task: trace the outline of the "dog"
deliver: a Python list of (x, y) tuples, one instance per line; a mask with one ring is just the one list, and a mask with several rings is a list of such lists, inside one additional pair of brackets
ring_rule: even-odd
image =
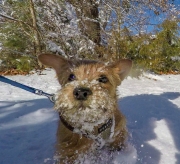
[(60, 163), (62, 164), (66, 163), (73, 164), (80, 154), (84, 154), (89, 151), (94, 151), (95, 153), (97, 149), (101, 149), (104, 147), (111, 151), (121, 150), (125, 147), (125, 143), (127, 136), (126, 120), (123, 114), (118, 110), (116, 89), (128, 74), (132, 66), (132, 61), (127, 59), (118, 60), (118, 61), (110, 63), (104, 63), (99, 61), (89, 60), (69, 60), (59, 55), (51, 54), (40, 54), (37, 59), (44, 65), (52, 67), (56, 72), (58, 80), (62, 88), (58, 92), (55, 98), (55, 109), (59, 114), (60, 122), (57, 135), (59, 144), (58, 145), (58, 151), (60, 154)]

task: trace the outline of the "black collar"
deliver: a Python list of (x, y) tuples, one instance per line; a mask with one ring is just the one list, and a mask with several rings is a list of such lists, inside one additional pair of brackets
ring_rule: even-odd
[(73, 127), (67, 122), (66, 121), (63, 117), (59, 114), (60, 119), (64, 126), (71, 131), (75, 130), (74, 129), (74, 127)]
[[(104, 131), (112, 125), (112, 120), (111, 117), (108, 121), (99, 128), (98, 129), (98, 134), (102, 133)], [(75, 130), (74, 129), (74, 127), (72, 126), (67, 122), (66, 121), (59, 113), (59, 116), (61, 120), (61, 121), (65, 127), (71, 131)]]

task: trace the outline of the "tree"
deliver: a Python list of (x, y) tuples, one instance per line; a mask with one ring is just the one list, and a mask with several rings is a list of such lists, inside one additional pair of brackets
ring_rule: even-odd
[(18, 2), (20, 1), (15, 2), (10, 0), (3, 3), (5, 4), (3, 5), (8, 4), (5, 8), (1, 6), (1, 17), (2, 23), (0, 24), (1, 34), (0, 36), (2, 45), (1, 54), (0, 59), (3, 61), (1, 65), (1, 70), (5, 71), (6, 70), (10, 68), (14, 68), (23, 69), (26, 71), (30, 71), (35, 65), (35, 61), (33, 56), (35, 55), (35, 45), (33, 44), (34, 40), (34, 37), (33, 32), (34, 28), (31, 22), (30, 11), (29, 13), (27, 1)]
[[(178, 17), (179, 11), (173, 4), (173, 0), (154, 1), (140, 0), (132, 1), (134, 0), (117, 0), (113, 1), (105, 0), (46, 0), (15, 0), (17, 1), (9, 0), (4, 0), (1, 6), (1, 11), (0, 15), (4, 23), (1, 24), (2, 29), (7, 26), (18, 26), (19, 29), (17, 33), (24, 36), (29, 43), (25, 45), (26, 49), (23, 53), (30, 54), (35, 56), (40, 52), (48, 51), (62, 55), (68, 58), (72, 58), (76, 57), (81, 58), (88, 58), (104, 60), (116, 60), (122, 58), (129, 58), (133, 59), (144, 60), (149, 57), (139, 53), (141, 49), (137, 47), (145, 47), (143, 43), (149, 41), (148, 26), (154, 26), (154, 22), (152, 21), (152, 17), (166, 18), (168, 15)], [(7, 40), (5, 36), (9, 36), (3, 32), (4, 40)], [(3, 42), (4, 51), (7, 48)], [(136, 47), (136, 51), (132, 48)]]
[[(133, 1), (125, 0), (115, 1), (103, 0), (99, 1), (95, 0), (82, 0), (78, 1), (72, 0), (68, 0), (69, 3), (72, 4), (75, 9), (76, 14), (78, 21), (78, 25), (81, 33), (83, 34), (95, 43), (94, 48), (96, 54), (101, 54), (96, 56), (110, 59), (111, 55), (109, 54), (114, 54), (111, 56), (117, 56), (117, 58), (126, 57), (125, 55), (121, 55), (123, 47), (123, 36), (125, 39), (127, 34), (130, 40), (131, 35), (137, 34), (141, 35), (141, 33), (146, 32), (148, 26), (154, 26), (154, 23), (150, 23), (150, 18), (153, 16), (163, 15), (163, 13), (176, 14), (171, 12), (177, 10), (174, 10), (174, 5), (172, 5), (173, 1), (166, 1), (168, 0), (160, 1), (151, 1), (141, 0)], [(115, 54), (111, 50), (112, 44), (116, 42), (114, 50), (116, 50)], [(110, 42), (113, 43), (109, 46)]]
[(38, 27), (37, 23), (36, 12), (34, 5), (34, 4), (33, 0), (29, 0), (29, 5), (30, 15), (32, 19), (32, 27), (34, 35), (35, 50), (35, 54), (40, 54), (41, 52), (41, 48), (42, 50), (41, 45), (41, 41)]
[[(3, 11), (0, 15), (3, 19), (4, 17), (3, 21), (7, 23), (3, 24), (1, 24), (1, 28), (2, 30), (8, 26), (10, 27), (12, 24), (12, 27), (16, 25), (17, 27), (20, 31), (15, 33), (26, 35), (26, 39), (31, 40), (32, 44), (29, 46), (33, 46), (34, 51), (33, 54), (35, 55), (41, 51), (40, 35), (37, 26), (37, 24), (34, 6), (32, 0), (15, 1), (11, 0), (6, 0), (8, 1), (4, 1)], [(6, 38), (3, 40), (6, 41)]]
[(134, 63), (139, 65), (142, 68), (147, 68), (145, 69), (160, 74), (158, 73), (163, 73), (180, 72), (180, 64), (178, 56), (180, 56), (180, 39), (178, 35), (179, 31), (178, 20), (173, 20), (165, 19), (161, 24), (157, 25), (156, 29), (154, 33), (155, 34), (144, 34), (140, 36), (134, 37), (133, 38), (134, 41), (129, 43), (128, 46), (129, 50), (127, 53), (129, 57), (133, 59)]
[(99, 13), (98, 6), (99, 6), (97, 1), (93, 0), (85, 0), (87, 1), (81, 0), (77, 0), (79, 1), (73, 0), (66, 0), (75, 7), (76, 14), (78, 19), (78, 23), (82, 33), (95, 43), (95, 44), (100, 45), (101, 39), (100, 30)]
[[(178, 36), (178, 32), (179, 34), (180, 27), (178, 26), (179, 20), (171, 20), (167, 19), (163, 21), (163, 23), (158, 26), (160, 32), (158, 33), (157, 38), (159, 44), (158, 55), (157, 55), (160, 59), (160, 61), (156, 70), (159, 72), (163, 72), (180, 71), (180, 62), (174, 58), (180, 56), (180, 39)], [(158, 42), (156, 41), (155, 45), (157, 50), (157, 48), (158, 48), (156, 43)]]

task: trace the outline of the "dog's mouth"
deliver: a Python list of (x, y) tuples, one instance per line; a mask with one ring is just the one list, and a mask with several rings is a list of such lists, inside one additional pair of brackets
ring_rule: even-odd
[[(84, 111), (90, 109), (92, 109), (92, 106), (89, 106), (85, 103), (87, 102), (82, 101), (80, 102), (79, 103), (77, 107), (76, 107), (79, 111), (83, 111), (84, 109)], [(109, 110), (105, 107), (100, 107), (96, 110), (100, 110), (104, 112), (102, 113), (105, 113)]]
[(84, 103), (87, 103), (83, 101), (79, 101), (77, 107), (77, 109), (81, 110), (85, 110), (87, 107), (88, 106)]
[(87, 107), (82, 104), (81, 103), (78, 107), (70, 109), (66, 108), (59, 108), (58, 111), (62, 117), (64, 117), (67, 121), (72, 123), (73, 124), (93, 123), (96, 123), (101, 122), (101, 123), (108, 118), (113, 114), (113, 111), (105, 107), (99, 107), (95, 109), (89, 106)]

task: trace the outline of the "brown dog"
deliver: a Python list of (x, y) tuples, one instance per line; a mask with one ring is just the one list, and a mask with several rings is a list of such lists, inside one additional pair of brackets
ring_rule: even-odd
[(73, 163), (80, 154), (82, 155), (90, 150), (94, 151), (105, 146), (109, 148), (109, 150), (120, 150), (124, 147), (124, 143), (127, 137), (126, 122), (125, 118), (118, 109), (117, 102), (116, 88), (127, 75), (132, 67), (132, 61), (125, 59), (109, 64), (101, 62), (89, 60), (69, 60), (57, 55), (49, 54), (41, 54), (38, 58), (41, 63), (54, 68), (57, 74), (58, 80), (62, 87), (56, 97), (55, 108), (59, 113), (61, 122), (60, 123), (58, 131), (58, 138), (59, 142), (58, 149), (60, 153), (60, 163)]

